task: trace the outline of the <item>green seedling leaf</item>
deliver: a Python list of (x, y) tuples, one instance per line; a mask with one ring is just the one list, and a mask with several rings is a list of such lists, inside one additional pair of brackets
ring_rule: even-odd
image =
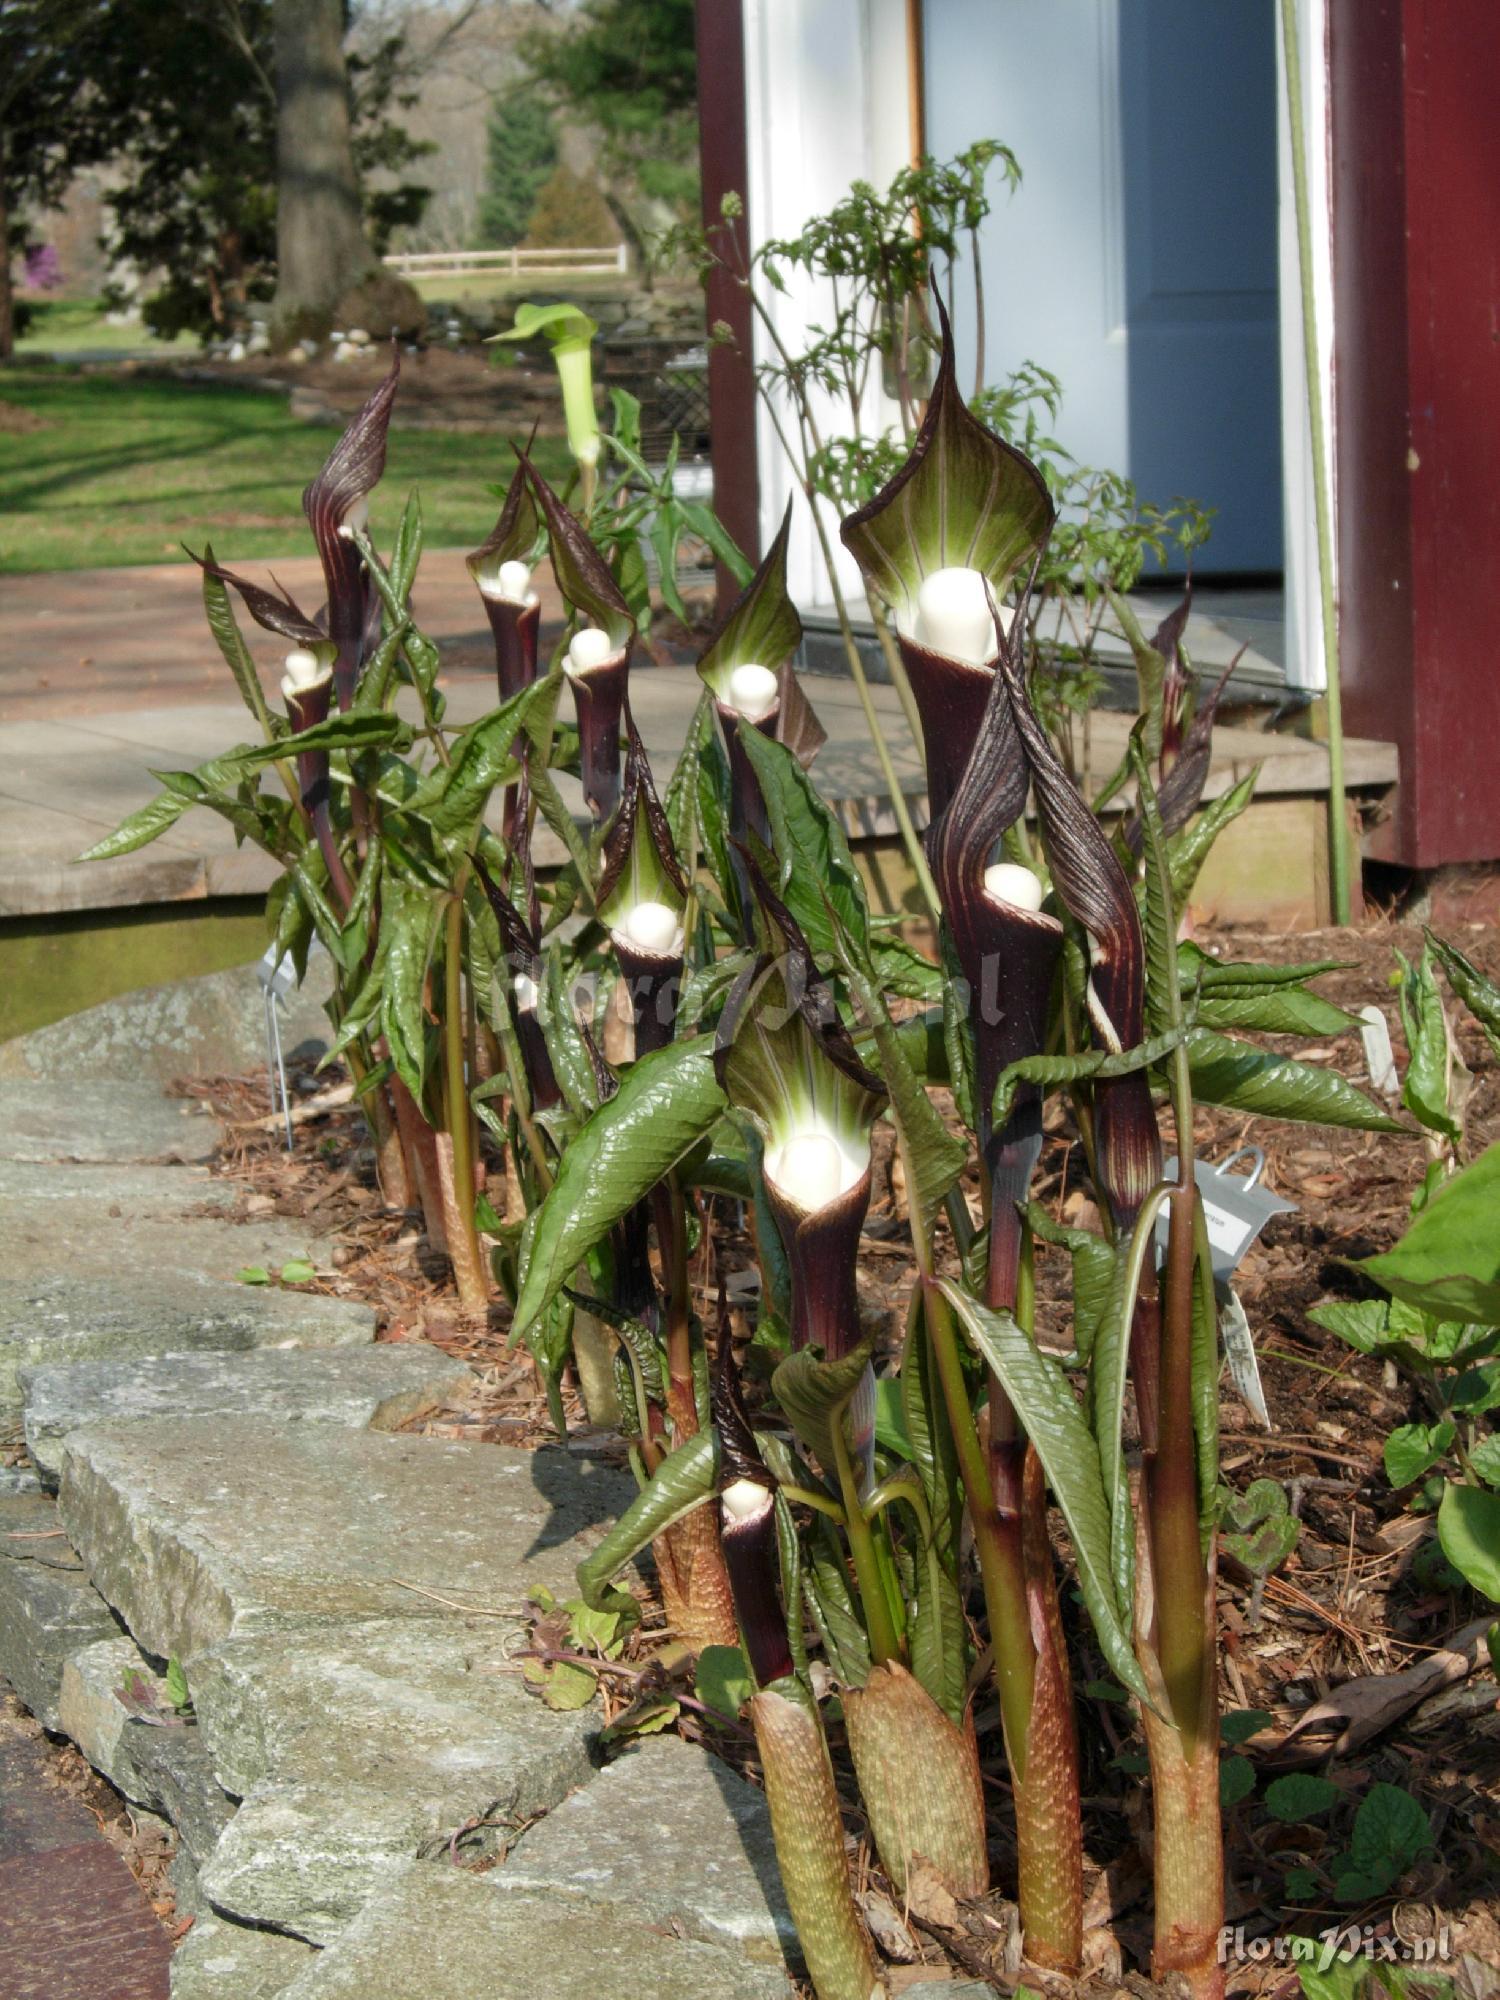
[(1383, 1454), (1385, 1469), (1392, 1486), (1398, 1489), (1411, 1484), (1449, 1451), (1456, 1437), (1456, 1426), (1450, 1421), (1434, 1423), (1415, 1423), (1398, 1426), (1386, 1439)]
[(1473, 1470), (1489, 1487), (1500, 1488), (1500, 1433), (1488, 1436), (1478, 1441), (1469, 1451), (1469, 1462)]
[(316, 1281), (317, 1272), (313, 1264), (304, 1259), (293, 1259), (284, 1263), (280, 1270), (280, 1280), (285, 1285), (301, 1285)]
[(591, 1114), (564, 1153), (553, 1189), (528, 1220), (521, 1251), (521, 1286), (512, 1329), (518, 1335), (536, 1320), (607, 1231), (670, 1172), (712, 1129), (728, 1103), (715, 1077), (712, 1058), (702, 1044), (672, 1044), (641, 1059), (627, 1071), (618, 1094)]
[(1483, 1030), (1493, 1052), (1500, 1057), (1500, 989), (1477, 968), (1462, 952), (1427, 929), (1423, 932), (1429, 948), (1442, 965), (1454, 992), (1468, 1009)]
[(1361, 1902), (1386, 1893), (1432, 1845), (1429, 1816), (1412, 1796), (1399, 1786), (1377, 1782), (1361, 1802), (1356, 1815), (1350, 1850), (1334, 1863), (1336, 1899), (1342, 1902)]
[(695, 1686), (698, 1701), (730, 1720), (737, 1720), (744, 1705), (756, 1691), (743, 1651), (737, 1646), (711, 1645), (704, 1648), (698, 1658)]
[(583, 1599), (569, 1600), (565, 1607), (569, 1614), (569, 1635), (571, 1643), (581, 1650), (594, 1650), (607, 1659), (617, 1658), (623, 1647), (623, 1629), (627, 1622), (623, 1608), (598, 1608), (591, 1606)]
[(1227, 1810), (1250, 1796), (1255, 1789), (1256, 1777), (1254, 1766), (1248, 1758), (1236, 1755), (1221, 1759), (1219, 1771), (1220, 1808)]
[(239, 1282), (252, 1286), (269, 1285), (272, 1281), (271, 1272), (264, 1266), (247, 1266), (241, 1268), (236, 1275)]
[(660, 1733), (675, 1724), (682, 1712), (681, 1705), (676, 1699), (660, 1694), (646, 1694), (639, 1697), (600, 1732), (600, 1743), (606, 1747), (628, 1740)]
[(1296, 1545), (1301, 1524), (1290, 1515), (1285, 1492), (1278, 1482), (1266, 1478), (1253, 1481), (1243, 1495), (1231, 1495), (1221, 1501), (1221, 1520), (1239, 1532), (1224, 1533), (1223, 1546), (1244, 1567), (1257, 1575), (1268, 1575), (1283, 1563)]
[(1495, 1215), (1500, 1212), (1500, 1146), (1498, 1142), (1439, 1188), (1392, 1251), (1359, 1261), (1357, 1267), (1384, 1289), (1437, 1319), (1500, 1324), (1500, 1230), (1495, 1227)]
[(1450, 1484), (1444, 1493), (1438, 1512), (1438, 1535), (1445, 1557), (1473, 1588), (1494, 1602), (1500, 1604), (1500, 1494), (1467, 1485)]
[(1464, 1080), (1455, 1068), (1444, 1010), (1433, 969), (1433, 953), (1426, 946), (1415, 965), (1397, 953), (1401, 971), (1399, 1003), (1409, 1051), (1409, 1062), (1402, 1088), (1402, 1103), (1423, 1126), (1444, 1136), (1456, 1147), (1462, 1140), (1462, 1127), (1454, 1106), (1455, 1086)]
[(169, 1660), (163, 1689), (169, 1702), (178, 1712), (192, 1707), (186, 1674), (180, 1661), (174, 1657)]
[(592, 1700), (598, 1688), (598, 1677), (587, 1667), (571, 1662), (547, 1662), (539, 1660), (528, 1660), (523, 1663), (523, 1678), (539, 1692), (544, 1703), (551, 1709), (562, 1712), (575, 1711), (586, 1707)]
[(1236, 1746), (1247, 1741), (1273, 1722), (1274, 1718), (1270, 1712), (1251, 1709), (1227, 1712), (1220, 1719), (1220, 1736), (1225, 1745)]
[(1310, 1773), (1294, 1773), (1273, 1780), (1268, 1786), (1265, 1795), (1265, 1804), (1272, 1817), (1285, 1824), (1302, 1824), (1329, 1811), (1342, 1797), (1339, 1787), (1326, 1778)]

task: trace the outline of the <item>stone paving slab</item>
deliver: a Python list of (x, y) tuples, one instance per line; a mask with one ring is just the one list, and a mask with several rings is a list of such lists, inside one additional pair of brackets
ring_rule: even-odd
[(460, 1611), (518, 1611), (527, 1591), (541, 1584), (563, 1598), (574, 1593), (576, 1565), (634, 1494), (630, 1477), (557, 1448), (531, 1453), (499, 1446), (235, 1418), (185, 1417), (85, 1428), (67, 1438), (60, 1496), (61, 1516), (99, 1588), (146, 1651), (187, 1659), (233, 1634), (386, 1615), (430, 1618)]
[[(242, 1190), (190, 1167), (39, 1164), (0, 1160), (0, 1268), (9, 1280), (46, 1278), (56, 1274), (135, 1277), (168, 1270), (191, 1270), (229, 1280), (244, 1266), (277, 1267), (296, 1258), (326, 1264), (332, 1246), (294, 1223), (268, 1216), (231, 1224), (211, 1212), (232, 1208)], [(188, 1215), (187, 1210), (207, 1207), (209, 1214)]]
[(313, 1950), (304, 1941), (227, 1921), (209, 1912), (197, 1916), (191, 1929), (174, 1951), (171, 1967), (171, 2000), (275, 2000), (313, 1957)]
[(402, 1342), (329, 1350), (259, 1350), (247, 1353), (193, 1352), (93, 1361), (62, 1368), (26, 1369), (18, 1376), (24, 1400), (23, 1421), (28, 1451), (46, 1483), (55, 1487), (61, 1468), (63, 1438), (72, 1430), (94, 1422), (142, 1421), (164, 1416), (260, 1416), (290, 1422), (391, 1430), (430, 1410), (461, 1399), (477, 1383), (472, 1369), (425, 1342)]
[(792, 2000), (785, 1975), (720, 1946), (666, 1936), (643, 1924), (602, 1912), (585, 1923), (563, 1923), (556, 1902), (543, 1896), (497, 1895), (487, 1880), (439, 1863), (412, 1865), (369, 1903), (336, 1944), (310, 1963), (285, 1991), (284, 2000), (415, 2000), (587, 2000), (780, 2000)]
[(779, 1965), (785, 1951), (795, 1951), (796, 1931), (782, 1891), (765, 1796), (711, 1754), (672, 1735), (649, 1739), (613, 1762), (584, 1790), (574, 1793), (527, 1834), (490, 1881), (505, 1892), (531, 1892), (590, 1910), (628, 1911), (636, 1919)]
[[(165, 1083), (184, 1075), (236, 1074), (266, 1066), (263, 994), (252, 965), (130, 992), (0, 1044), (0, 1076), (75, 1084), (87, 1080), (111, 1081), (122, 1076)], [(282, 1013), (282, 1044), (286, 1058), (328, 1048), (332, 1033), (322, 1005), (331, 990), (331, 967), (325, 958), (313, 957), (303, 988), (289, 996)], [(0, 848), (9, 854), (3, 816), (0, 812)]]
[(527, 1818), (549, 1809), (593, 1775), (593, 1750), (602, 1719), (598, 1706), (556, 1713), (527, 1691), (506, 1653), (516, 1628), (503, 1620), (385, 1618), (331, 1627), (234, 1638), (192, 1657), (188, 1669), (195, 1709), (221, 1785), (240, 1796), (264, 1781), (298, 1781), (338, 1788), (354, 1783), (423, 1793), (440, 1815), (460, 1788), (467, 1798), (478, 1782), (503, 1813)]
[(209, 1158), (219, 1142), (219, 1126), (190, 1101), (168, 1099), (153, 1080), (96, 1079), (70, 1084), (36, 1078), (0, 1078), (0, 1159), (25, 1162), (142, 1163), (199, 1163)]
[(371, 1309), (355, 1302), (266, 1286), (250, 1286), (189, 1271), (133, 1267), (127, 1247), (119, 1248), (115, 1272), (92, 1276), (62, 1275), (0, 1279), (0, 1410), (21, 1408), (20, 1372), (35, 1367), (70, 1367), (92, 1361), (190, 1351), (361, 1347), (373, 1341), (376, 1320)]
[(70, 1655), (91, 1644), (120, 1637), (120, 1624), (93, 1586), (63, 1532), (55, 1504), (39, 1494), (0, 1497), (0, 1673), (29, 1710), (50, 1729), (59, 1729), (58, 1700), (64, 1665)]

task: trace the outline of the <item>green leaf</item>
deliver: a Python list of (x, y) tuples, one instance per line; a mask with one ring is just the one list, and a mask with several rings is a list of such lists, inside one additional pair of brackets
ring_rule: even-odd
[(1219, 1770), (1219, 1788), (1221, 1809), (1227, 1810), (1251, 1795), (1255, 1789), (1256, 1777), (1254, 1766), (1248, 1758), (1236, 1755), (1221, 1759)]
[(1302, 1824), (1329, 1811), (1341, 1798), (1340, 1788), (1329, 1780), (1311, 1773), (1292, 1773), (1274, 1780), (1267, 1786), (1264, 1803), (1272, 1817), (1285, 1824)]
[[(1352, 1864), (1352, 1871), (1376, 1883), (1376, 1895), (1391, 1885), (1432, 1845), (1430, 1822), (1421, 1805), (1400, 1786), (1377, 1782), (1364, 1797), (1356, 1814), (1349, 1855), (1342, 1859)], [(1345, 1892), (1347, 1875), (1341, 1879), (1336, 1892), (1341, 1900), (1356, 1900)]]
[(1439, 1189), (1391, 1251), (1360, 1261), (1356, 1267), (1393, 1295), (1441, 1320), (1467, 1320), (1492, 1326), (1500, 1323), (1500, 1229), (1495, 1226), (1500, 1209), (1500, 1146), (1497, 1142)]
[(1288, 965), (1249, 961), (1221, 961), (1188, 940), (1179, 943), (1179, 973), (1185, 997), (1197, 988), (1207, 995), (1226, 989), (1268, 991), (1287, 986), (1301, 986), (1313, 979), (1335, 971), (1351, 969), (1351, 962), (1327, 960)]
[(366, 713), (351, 711), (337, 713), (301, 732), (264, 745), (246, 747), (230, 753), (224, 762), (231, 762), (242, 772), (257, 770), (270, 763), (310, 752), (347, 752), (411, 744), (412, 729), (397, 716), (388, 712)]
[(864, 889), (842, 829), (791, 752), (753, 728), (740, 729), (738, 737), (761, 790), (769, 818), (778, 870), (777, 892), (801, 926), (816, 957), (824, 961), (838, 954), (832, 912), (861, 952), (868, 949), (869, 921)]
[(482, 816), (494, 788), (503, 776), (513, 775), (518, 763), (511, 750), (521, 732), (544, 754), (563, 677), (556, 669), (466, 728), (452, 743), (449, 764), (435, 768), (409, 803), (408, 810), (425, 817), (440, 835), (453, 836), (472, 830)]
[(420, 1106), (425, 1094), (429, 1044), (425, 999), (427, 973), (443, 915), (442, 900), (394, 876), (387, 881), (383, 902), (382, 934), (389, 930), (390, 940), (386, 947), (381, 1014), (382, 1024), (396, 1071)]
[(1493, 1488), (1500, 1488), (1500, 1433), (1493, 1433), (1477, 1441), (1468, 1452), (1470, 1466), (1487, 1485)]
[(1457, 948), (1439, 938), (1430, 929), (1423, 931), (1428, 945), (1441, 963), (1455, 993), (1468, 1009), (1483, 1030), (1494, 1053), (1500, 1057), (1500, 989), (1490, 980)]
[(1171, 888), (1175, 907), (1182, 909), (1215, 842), (1227, 826), (1244, 811), (1251, 801), (1261, 771), (1258, 764), (1238, 783), (1211, 803), (1188, 825), (1166, 843)]
[(668, 1455), (604, 1539), (578, 1567), (577, 1580), (582, 1597), (591, 1607), (606, 1607), (605, 1591), (616, 1575), (661, 1533), (716, 1496), (719, 1464), (717, 1435), (710, 1427), (692, 1436)]
[(696, 1697), (706, 1706), (730, 1720), (737, 1720), (744, 1705), (756, 1691), (743, 1651), (738, 1646), (708, 1645), (698, 1655), (695, 1683)]
[(283, 1264), (280, 1270), (280, 1281), (287, 1285), (298, 1285), (313, 1282), (318, 1275), (313, 1264), (305, 1259), (292, 1259)]
[(820, 1349), (813, 1345), (793, 1352), (777, 1367), (771, 1382), (776, 1401), (804, 1444), (812, 1451), (826, 1474), (833, 1477), (836, 1467), (834, 1426), (840, 1421), (869, 1364), (871, 1351), (868, 1341), (863, 1343), (835, 1361), (825, 1360)]
[(513, 1331), (522, 1332), (571, 1278), (575, 1268), (615, 1222), (658, 1184), (711, 1130), (726, 1106), (709, 1054), (700, 1043), (671, 1044), (635, 1062), (626, 1073), (619, 1092), (591, 1115), (564, 1152), (553, 1188), (529, 1218), (522, 1244), (521, 1280)]
[(1284, 986), (1263, 992), (1228, 988), (1201, 995), (1196, 1014), (1200, 1025), (1216, 1029), (1229, 1028), (1265, 1033), (1328, 1036), (1356, 1030), (1360, 1023), (1351, 1015), (1315, 994), (1297, 986)]
[(249, 1285), (268, 1285), (272, 1282), (270, 1270), (262, 1266), (245, 1266), (236, 1273), (237, 1281)]
[(1220, 1737), (1223, 1742), (1235, 1747), (1248, 1740), (1272, 1723), (1275, 1719), (1271, 1712), (1251, 1709), (1226, 1712), (1220, 1718)]
[(170, 829), (195, 801), (167, 790), (123, 820), (117, 828), (75, 858), (80, 863), (109, 859), (132, 852), (148, 844)]
[(1399, 1489), (1412, 1483), (1448, 1452), (1456, 1437), (1456, 1427), (1451, 1421), (1434, 1423), (1415, 1423), (1398, 1426), (1386, 1439), (1383, 1452), (1385, 1470), (1392, 1486)]
[[(202, 592), (205, 612), (210, 631), (232, 674), (246, 706), (268, 738), (274, 735), (272, 720), (252, 657), (242, 635), (226, 585), (205, 566), (202, 576)], [(212, 544), (205, 543), (203, 560), (206, 566), (215, 562)]]
[(179, 1659), (172, 1657), (168, 1662), (164, 1683), (164, 1691), (168, 1702), (174, 1710), (181, 1712), (192, 1705), (187, 1677)]
[(1047, 1243), (1068, 1248), (1072, 1263), (1073, 1318), (1075, 1347), (1086, 1362), (1093, 1350), (1095, 1338), (1108, 1310), (1116, 1275), (1116, 1252), (1109, 1243), (1092, 1231), (1056, 1224), (1042, 1204), (1030, 1203), (1027, 1209), (1028, 1222), (1034, 1236)]
[(1422, 1125), (1445, 1136), (1456, 1146), (1462, 1141), (1462, 1125), (1452, 1110), (1450, 1053), (1446, 1019), (1433, 968), (1433, 953), (1426, 945), (1415, 965), (1398, 952), (1401, 975), (1398, 997), (1409, 1053), (1408, 1065), (1401, 1092), (1403, 1104)]
[(1332, 1070), (1295, 1061), (1197, 1027), (1188, 1036), (1193, 1093), (1200, 1102), (1274, 1118), (1362, 1130), (1403, 1133), (1410, 1129), (1391, 1117), (1366, 1094)]
[(1113, 1585), (1110, 1551), (1110, 1509), (1105, 1493), (1098, 1451), (1066, 1378), (1055, 1364), (1041, 1354), (1008, 1314), (990, 1311), (947, 1280), (941, 1286), (971, 1342), (1000, 1379), (1038, 1453), (1072, 1538), (1080, 1586), (1106, 1661), (1118, 1679), (1148, 1705), (1150, 1700)]
[(587, 1667), (569, 1661), (550, 1663), (538, 1660), (525, 1660), (522, 1668), (524, 1680), (539, 1690), (543, 1701), (548, 1708), (562, 1712), (581, 1710), (591, 1702), (598, 1689), (598, 1677)]
[(1438, 1515), (1439, 1540), (1446, 1557), (1472, 1587), (1495, 1603), (1500, 1603), (1500, 1494), (1469, 1485), (1450, 1484), (1444, 1492)]

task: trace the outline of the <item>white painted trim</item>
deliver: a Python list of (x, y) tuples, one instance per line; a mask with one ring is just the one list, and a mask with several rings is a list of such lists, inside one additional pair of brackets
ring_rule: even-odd
[[(1299, 257), (1291, 162), (1284, 49), (1279, 6), (1277, 12), (1279, 229), (1287, 676), (1290, 685), (1316, 691), (1327, 685), (1322, 637), (1312, 459), (1307, 399)], [(1329, 170), (1330, 117), (1325, 0), (1298, 0), (1298, 34), (1307, 153), (1309, 205), (1312, 221), (1314, 290), (1327, 448), (1327, 475), (1336, 513), (1332, 225)]]
[[(752, 249), (767, 241), (796, 235), (812, 217), (834, 206), (858, 178), (885, 187), (908, 158), (907, 55), (904, 0), (744, 0), (748, 188)], [(770, 415), (762, 405), (756, 414), (763, 547), (774, 535), (796, 486)], [(830, 593), (818, 539), (799, 493), (788, 557), (788, 582), (793, 597), (805, 610), (829, 607)], [(776, 331), (795, 353), (809, 330), (832, 316), (829, 291), (794, 274), (785, 293), (766, 295)], [(838, 558), (841, 589), (862, 609), (862, 586), (857, 568), (838, 546), (837, 519), (825, 509), (825, 526)], [(875, 381), (865, 400), (863, 427), (883, 432), (900, 414)], [(817, 418), (834, 435), (848, 432), (848, 411), (821, 402)], [(755, 359), (760, 363), (773, 355), (772, 341), (758, 321), (755, 327)]]

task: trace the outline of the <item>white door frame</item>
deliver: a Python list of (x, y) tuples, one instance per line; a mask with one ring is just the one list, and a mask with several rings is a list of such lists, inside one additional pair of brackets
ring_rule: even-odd
[[(770, 238), (796, 235), (811, 216), (831, 206), (857, 177), (885, 185), (908, 157), (908, 54), (905, 0), (744, 0), (748, 198), (753, 247)], [(1289, 685), (1316, 691), (1325, 685), (1302, 329), (1300, 279), (1280, 16), (1277, 6), (1279, 217), (1287, 674)], [(1297, 0), (1313, 236), (1313, 263), (1331, 490), (1333, 478), (1333, 305), (1325, 0)], [(756, 415), (763, 547), (775, 534), (794, 484), (770, 416), (762, 406)], [(830, 595), (815, 531), (799, 503), (789, 557), (789, 584), (796, 600), (808, 609), (827, 609)], [(770, 297), (770, 310), (779, 331), (794, 345), (825, 307), (816, 286), (792, 278), (788, 292)], [(865, 418), (872, 429), (889, 428), (897, 412), (876, 385)], [(841, 585), (858, 605), (862, 591), (855, 566), (839, 551)], [(756, 360), (766, 359), (770, 342), (757, 324)], [(928, 144), (941, 155), (942, 135), (937, 129)], [(830, 539), (837, 545), (836, 523), (829, 518)]]

